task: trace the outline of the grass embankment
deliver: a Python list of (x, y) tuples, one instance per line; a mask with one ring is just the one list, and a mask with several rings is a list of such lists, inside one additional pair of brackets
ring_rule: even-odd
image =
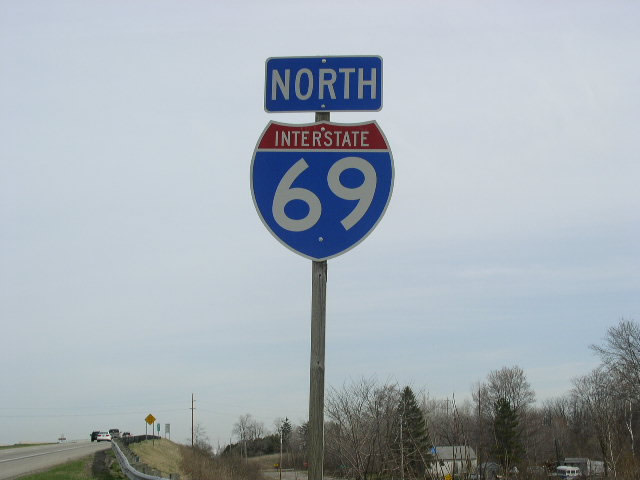
[[(280, 460), (280, 453), (274, 454), (264, 455), (256, 457), (249, 457), (248, 461), (257, 465), (262, 470), (274, 470), (276, 464), (279, 464)], [(285, 464), (286, 469), (286, 462), (282, 462)]]
[(122, 473), (112, 451), (103, 451), (80, 459), (57, 466), (47, 471), (22, 477), (21, 480), (121, 480), (126, 478)]
[(168, 477), (170, 473), (178, 473), (184, 479), (188, 478), (182, 468), (182, 455), (181, 446), (167, 439), (146, 440), (142, 442), (129, 445), (129, 448), (139, 457), (141, 462), (155, 469), (160, 471)]
[(186, 447), (182, 447), (183, 457), (183, 467), (190, 479), (201, 480), (264, 480), (257, 463), (248, 462), (243, 458), (227, 455), (217, 456), (213, 455), (212, 450), (210, 446), (206, 446)]
[(233, 456), (214, 456), (210, 448), (190, 447), (180, 445), (165, 439), (153, 441), (149, 440), (129, 445), (130, 449), (139, 457), (141, 462), (156, 470), (161, 471), (163, 476), (168, 477), (172, 472), (180, 475), (181, 480), (262, 480), (261, 469), (273, 469), (273, 464), (279, 460), (279, 455), (272, 455), (249, 461)]

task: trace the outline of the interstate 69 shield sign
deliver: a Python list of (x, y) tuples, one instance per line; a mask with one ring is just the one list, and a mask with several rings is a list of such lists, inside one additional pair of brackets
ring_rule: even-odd
[(383, 216), (391, 196), (394, 176), (393, 159), (386, 139), (376, 122), (357, 124), (341, 124), (326, 122), (298, 125), (269, 122), (257, 143), (251, 166), (251, 186), (254, 203), (260, 217), (267, 228), (281, 243), (302, 256), (317, 261), (325, 260), (342, 254), (361, 242), (374, 228)]

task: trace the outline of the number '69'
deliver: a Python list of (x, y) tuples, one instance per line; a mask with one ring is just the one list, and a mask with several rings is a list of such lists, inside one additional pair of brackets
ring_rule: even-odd
[[(304, 172), (309, 166), (303, 157), (299, 159), (283, 176), (276, 189), (272, 206), (272, 213), (277, 224), (288, 231), (301, 232), (312, 228), (320, 219), (322, 212), (322, 206), (318, 197), (311, 190), (295, 187), (291, 187), (296, 178)], [(365, 215), (374, 197), (377, 181), (377, 173), (371, 164), (361, 157), (350, 156), (341, 159), (332, 166), (327, 175), (327, 181), (330, 189), (337, 197), (347, 200), (357, 200), (358, 202), (355, 207), (341, 222), (345, 230), (349, 230)], [(353, 188), (347, 187), (341, 183), (340, 176), (346, 169), (357, 169), (364, 175), (364, 181), (360, 186)], [(296, 219), (290, 218), (285, 211), (285, 205), (294, 200), (304, 201), (310, 209), (304, 218)]]

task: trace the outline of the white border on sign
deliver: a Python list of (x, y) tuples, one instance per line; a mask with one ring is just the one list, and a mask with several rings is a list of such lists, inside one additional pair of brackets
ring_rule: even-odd
[[(391, 198), (395, 181), (395, 170), (393, 156), (384, 132), (376, 121), (374, 120), (358, 123), (339, 123), (327, 121), (314, 122), (303, 124), (292, 124), (274, 121), (269, 121), (267, 125), (263, 130), (255, 146), (250, 167), (250, 185), (253, 203), (261, 221), (274, 238), (288, 249), (301, 256), (310, 260), (317, 261), (322, 261), (337, 257), (349, 251), (357, 246), (373, 232), (385, 214)], [(390, 157), (391, 167), (391, 183), (388, 197), (385, 205), (379, 217), (367, 233), (355, 243), (346, 249), (336, 254), (327, 257), (319, 258), (315, 258), (302, 253), (285, 243), (270, 227), (263, 217), (257, 203), (253, 186), (253, 168), (256, 155), (259, 150), (268, 151), (275, 151), (272, 149), (260, 149), (258, 148), (265, 134), (272, 124), (290, 127), (305, 127), (319, 125), (332, 125), (350, 127), (348, 126), (374, 125), (380, 133), (386, 145)], [(289, 151), (295, 151), (295, 149), (286, 149)], [(380, 152), (382, 150), (368, 150)]]
[[(312, 108), (303, 110), (298, 109), (294, 110), (281, 110), (273, 111), (267, 109), (267, 95), (268, 73), (267, 66), (269, 61), (273, 59), (320, 59), (343, 58), (378, 58), (380, 61), (381, 73), (383, 70), (383, 60), (381, 56), (377, 55), (330, 55), (328, 56), (298, 56), (276, 57), (268, 57), (265, 62), (265, 74), (263, 102), (263, 107), (266, 113), (273, 114), (284, 113), (321, 112), (325, 113), (336, 112), (377, 112), (382, 110), (384, 100), (384, 96), (382, 96), (379, 109), (374, 110), (352, 109), (345, 109), (337, 110)], [(381, 74), (380, 82), (381, 88), (381, 93), (384, 83), (383, 77)]]

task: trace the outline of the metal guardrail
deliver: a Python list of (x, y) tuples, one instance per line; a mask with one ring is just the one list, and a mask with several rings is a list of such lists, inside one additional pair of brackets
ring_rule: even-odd
[[(149, 474), (141, 472), (132, 466), (129, 460), (120, 445), (120, 439), (113, 439), (111, 443), (112, 448), (124, 474), (130, 480), (176, 480), (180, 477), (176, 475), (170, 475), (169, 478)], [(129, 449), (123, 445), (124, 449)], [(135, 457), (136, 461), (139, 457)]]

